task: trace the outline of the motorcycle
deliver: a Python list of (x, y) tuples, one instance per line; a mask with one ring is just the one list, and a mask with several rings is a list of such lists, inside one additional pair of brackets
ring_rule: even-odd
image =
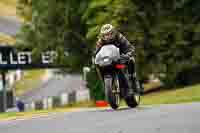
[(111, 44), (103, 46), (102, 47), (96, 55), (95, 58), (95, 63), (99, 68), (102, 74), (102, 79), (104, 82), (105, 93), (106, 99), (112, 108), (116, 110), (120, 105), (120, 100), (123, 99), (124, 99), (127, 105), (131, 108), (133, 108), (139, 105), (140, 101), (140, 95), (139, 93), (135, 93), (134, 91), (130, 94), (129, 89), (134, 90), (133, 85), (128, 76), (128, 69), (125, 62), (123, 62), (120, 58), (120, 50), (115, 45)]

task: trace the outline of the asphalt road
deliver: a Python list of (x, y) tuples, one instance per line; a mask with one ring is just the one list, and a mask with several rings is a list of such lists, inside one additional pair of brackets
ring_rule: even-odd
[(114, 111), (110, 109), (100, 110), (89, 109), (84, 111), (74, 112), (69, 112), (56, 114), (45, 117), (38, 118), (26, 120), (5, 122), (0, 122), (0, 133), (62, 133), (200, 133), (200, 103), (193, 103), (191, 104), (168, 105), (154, 106), (148, 106), (140, 107), (136, 109), (130, 109), (124, 108), (117, 111)]
[(59, 78), (54, 77), (50, 79), (50, 80), (43, 84), (42, 84), (37, 88), (32, 90), (28, 92), (24, 95), (20, 97), (20, 99), (27, 103), (29, 103), (33, 101), (42, 100), (43, 98), (47, 98), (49, 96), (57, 96), (61, 94), (61, 93), (65, 93), (70, 92), (75, 90), (84, 89), (83, 87), (84, 85), (84, 81), (82, 79), (81, 75), (72, 75), (68, 74), (63, 77)]
[(17, 19), (9, 17), (0, 17), (0, 33), (2, 33), (8, 35), (14, 35), (12, 36), (16, 35), (16, 34), (19, 29), (21, 25), (22, 24), (18, 21), (17, 20)]

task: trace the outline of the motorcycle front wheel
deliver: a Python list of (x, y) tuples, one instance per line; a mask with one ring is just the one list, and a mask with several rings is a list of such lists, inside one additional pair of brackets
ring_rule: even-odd
[(115, 110), (119, 107), (120, 101), (120, 94), (119, 85), (119, 81), (116, 75), (115, 77), (112, 76), (105, 76), (104, 79), (105, 89), (105, 93), (107, 100), (112, 108)]

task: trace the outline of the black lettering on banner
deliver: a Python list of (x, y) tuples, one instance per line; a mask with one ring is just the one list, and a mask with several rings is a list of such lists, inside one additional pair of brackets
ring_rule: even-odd
[[(56, 52), (57, 51), (45, 51), (41, 53), (40, 54), (40, 60), (37, 60), (37, 62), (34, 62), (34, 60), (33, 53), (30, 51), (18, 51), (13, 48), (11, 48), (8, 50), (1, 48), (0, 49), (0, 69), (15, 69), (38, 68), (44, 68), (59, 67), (59, 66), (55, 64), (55, 60), (58, 55)], [(63, 53), (64, 55), (66, 54), (64, 53)]]

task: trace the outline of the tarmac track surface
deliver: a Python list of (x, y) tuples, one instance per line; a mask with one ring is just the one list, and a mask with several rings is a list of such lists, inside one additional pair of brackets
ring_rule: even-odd
[(54, 114), (44, 117), (39, 117), (34, 119), (20, 120), (12, 121), (0, 122), (0, 133), (62, 133), (200, 133), (200, 103), (190, 103), (188, 104), (167, 105), (153, 106), (141, 106), (137, 108), (133, 109), (126, 108), (122, 108), (116, 111), (109, 108), (105, 109), (94, 109), (96, 108), (82, 110), (73, 112), (58, 113)]

